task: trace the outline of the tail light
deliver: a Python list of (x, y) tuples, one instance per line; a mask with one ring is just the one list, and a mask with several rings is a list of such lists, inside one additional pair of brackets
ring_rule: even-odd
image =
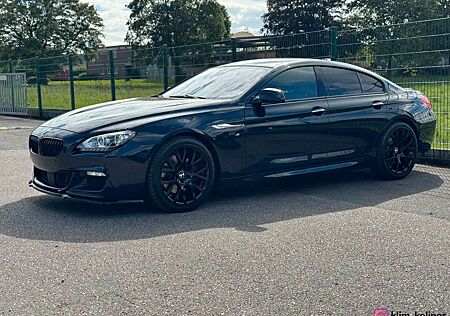
[(422, 95), (419, 95), (419, 97), (422, 101), (424, 104), (425, 105), (430, 109), (432, 109), (433, 108), (431, 103), (428, 98), (424, 95), (420, 94)]

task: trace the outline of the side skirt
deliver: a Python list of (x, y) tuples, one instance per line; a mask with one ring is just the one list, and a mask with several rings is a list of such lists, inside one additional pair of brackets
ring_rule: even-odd
[(291, 176), (308, 174), (313, 173), (329, 171), (334, 170), (351, 167), (356, 165), (359, 163), (357, 162), (344, 162), (346, 163), (341, 163), (323, 166), (303, 169), (294, 170), (285, 172), (272, 174), (268, 175), (265, 175), (264, 178), (277, 178)]

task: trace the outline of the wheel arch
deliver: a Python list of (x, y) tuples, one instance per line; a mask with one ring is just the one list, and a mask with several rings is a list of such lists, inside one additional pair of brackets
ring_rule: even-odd
[(413, 119), (407, 116), (403, 115), (394, 118), (387, 124), (382, 133), (378, 136), (376, 144), (378, 146), (382, 138), (382, 135), (393, 125), (397, 123), (404, 123), (411, 127), (413, 130), (417, 138), (417, 141), (419, 141), (419, 137), (420, 135), (419, 130), (415, 123)]
[(417, 141), (420, 142), (419, 137), (419, 131), (417, 127), (414, 123), (414, 120), (407, 116), (403, 115), (394, 118), (390, 120), (383, 130), (383, 131), (379, 133), (374, 144), (374, 146), (371, 151), (370, 155), (372, 158), (376, 158), (376, 153), (379, 145), (385, 132), (393, 125), (397, 123), (404, 123), (411, 127), (413, 130), (417, 138)]
[[(405, 169), (403, 174), (394, 174), (390, 169), (389, 171), (385, 168), (390, 168), (385, 165), (385, 158), (383, 154), (384, 150), (383, 146), (381, 146), (383, 139), (387, 132), (393, 128), (395, 124), (401, 123), (408, 126), (412, 129), (417, 141), (417, 145), (420, 146), (419, 131), (413, 119), (406, 116), (400, 116), (392, 119), (386, 126), (382, 133), (379, 134), (377, 141), (376, 152), (372, 162), (370, 164), (370, 168), (375, 175), (383, 179), (389, 180), (402, 179), (408, 175), (411, 172), (412, 168), (408, 171)], [(417, 154), (416, 157), (411, 160), (413, 165), (417, 159)], [(416, 150), (420, 150), (418, 146)], [(407, 167), (410, 168), (410, 166)]]
[[(220, 160), (217, 151), (213, 144), (212, 139), (207, 135), (199, 131), (191, 129), (181, 129), (183, 130), (178, 130), (171, 133), (167, 135), (163, 138), (152, 148), (152, 152), (154, 153), (160, 149), (164, 144), (171, 140), (175, 138), (182, 137), (189, 137), (194, 139), (202, 143), (210, 152), (213, 158), (216, 177), (215, 182), (219, 182), (221, 169)], [(149, 163), (153, 158), (152, 154)]]
[(402, 122), (405, 123), (410, 126), (413, 130), (416, 136), (418, 141), (419, 141), (419, 137), (420, 135), (419, 130), (413, 119), (407, 116), (401, 116), (399, 117), (394, 119), (392, 123), (387, 127), (389, 127), (394, 124), (398, 122)]

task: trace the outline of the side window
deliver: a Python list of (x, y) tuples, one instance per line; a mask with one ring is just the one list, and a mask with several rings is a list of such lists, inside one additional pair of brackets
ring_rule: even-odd
[(329, 94), (332, 96), (348, 95), (355, 94), (361, 94), (362, 90), (360, 82), (357, 73), (354, 71), (344, 69), (327, 67), (322, 67), (323, 71), (325, 75), (328, 87)]
[(274, 88), (279, 89), (283, 91), (287, 100), (294, 100), (318, 97), (318, 90), (315, 72), (313, 67), (300, 67), (298, 68), (291, 69), (282, 73), (269, 82), (264, 88)]
[(364, 94), (365, 93), (382, 93), (384, 92), (383, 85), (380, 81), (375, 78), (372, 77), (358, 72)]

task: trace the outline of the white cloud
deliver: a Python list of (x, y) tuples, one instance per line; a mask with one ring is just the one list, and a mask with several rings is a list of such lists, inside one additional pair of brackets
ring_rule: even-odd
[[(124, 44), (124, 41), (127, 30), (126, 21), (127, 23), (130, 12), (126, 7), (130, 0), (81, 0), (90, 3), (94, 5), (104, 21), (105, 27), (105, 39), (104, 41), (107, 46)], [(258, 33), (262, 26), (261, 16), (266, 10), (266, 0), (217, 0), (226, 7), (231, 18), (232, 24), (232, 32), (242, 30), (247, 28), (251, 33)]]
[(104, 41), (107, 46), (124, 44), (125, 34), (126, 36), (127, 28), (126, 23), (127, 23), (130, 12), (125, 6), (131, 1), (127, 0), (81, 0), (87, 2), (94, 5), (103, 20), (105, 27), (104, 31), (105, 37)]
[(242, 30), (246, 28), (253, 33), (259, 33), (262, 26), (262, 22), (261, 17), (266, 10), (266, 2), (262, 0), (242, 1), (230, 0), (219, 0), (222, 4), (226, 6), (232, 22), (232, 31)]

